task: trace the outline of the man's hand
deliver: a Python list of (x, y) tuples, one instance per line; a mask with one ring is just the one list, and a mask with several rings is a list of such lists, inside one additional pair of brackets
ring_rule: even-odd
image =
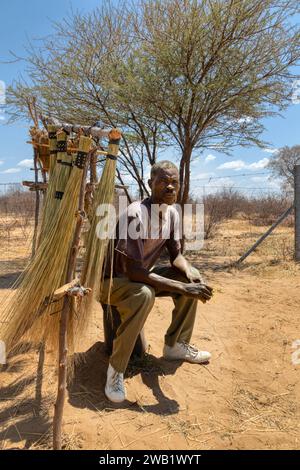
[(185, 274), (190, 283), (200, 283), (204, 284), (205, 283), (200, 273), (197, 269), (190, 265), (188, 265), (186, 269)]
[(204, 303), (210, 300), (213, 294), (213, 289), (209, 286), (202, 283), (191, 283), (189, 284), (183, 284), (182, 289), (182, 294), (188, 297), (193, 298), (200, 300)]

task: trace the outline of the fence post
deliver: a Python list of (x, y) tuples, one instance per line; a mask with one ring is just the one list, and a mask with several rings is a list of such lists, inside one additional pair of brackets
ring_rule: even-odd
[(300, 262), (300, 164), (298, 164), (294, 166), (294, 194), (295, 226), (295, 261)]
[(235, 264), (238, 264), (245, 260), (261, 243), (261, 242), (267, 238), (282, 221), (291, 213), (294, 207), (292, 204), (279, 218), (278, 218), (276, 222), (274, 222), (270, 228), (252, 245), (250, 249), (249, 249), (237, 260)]

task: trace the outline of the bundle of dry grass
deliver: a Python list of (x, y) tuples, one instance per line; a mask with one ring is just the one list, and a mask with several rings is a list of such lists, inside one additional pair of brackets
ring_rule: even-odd
[(68, 180), (71, 173), (72, 165), (72, 155), (67, 153), (67, 135), (64, 131), (60, 131), (57, 135), (57, 144), (58, 148), (57, 159), (57, 163), (59, 166), (59, 174), (56, 183), (56, 189), (54, 199), (55, 197), (55, 203), (53, 206), (53, 210), (55, 211), (58, 203), (63, 197), (66, 185)]
[(56, 141), (52, 133), (51, 145), (53, 154), (57, 149), (57, 156), (56, 163), (49, 177), (49, 183), (45, 201), (41, 225), (40, 231), (39, 242), (40, 244), (49, 229), (49, 224), (53, 224), (57, 216), (59, 207), (64, 193), (67, 182), (71, 173), (72, 165), (72, 156), (67, 154), (67, 135), (65, 131), (58, 131)]
[(60, 166), (56, 163), (57, 155), (57, 135), (55, 126), (51, 125), (52, 126), (48, 126), (49, 144), (50, 148), (50, 157), (49, 174), (48, 187), (46, 193), (44, 202), (41, 222), (40, 227), (40, 232), (38, 242), (39, 245), (42, 242), (45, 232), (46, 234), (48, 221), (51, 220), (52, 206), (54, 202), (54, 198), (57, 185), (57, 181), (59, 174)]
[[(115, 178), (117, 158), (121, 133), (117, 130), (113, 130), (109, 135), (109, 143), (107, 159), (103, 171), (101, 178), (96, 188), (94, 196), (93, 216), (87, 241), (83, 267), (80, 280), (82, 285), (92, 289), (92, 294), (82, 299), (76, 324), (78, 331), (83, 332), (88, 325), (91, 312), (91, 306), (93, 299), (99, 300), (101, 289), (102, 274), (105, 257), (109, 241), (109, 235), (107, 223), (110, 219), (109, 208), (113, 201), (115, 184)], [(107, 211), (99, 221), (99, 207), (107, 207)]]
[(74, 229), (76, 223), (79, 193), (85, 165), (85, 159), (90, 147), (91, 138), (81, 136), (76, 165), (72, 170), (64, 192), (56, 218), (48, 224), (47, 230), (35, 255), (19, 279), (11, 297), (1, 306), (0, 315), (0, 321), (2, 325), (0, 337), (5, 343), (8, 352), (27, 332), (31, 341), (40, 342), (43, 338), (53, 345), (57, 344), (58, 329), (60, 316), (58, 312), (61, 307), (57, 305), (56, 313), (53, 312), (54, 306), (50, 303), (53, 293), (63, 282), (65, 274), (66, 261), (70, 252)]

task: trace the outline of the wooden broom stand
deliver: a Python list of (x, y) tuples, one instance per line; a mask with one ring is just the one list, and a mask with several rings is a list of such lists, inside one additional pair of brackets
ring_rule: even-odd
[[(61, 450), (62, 446), (62, 428), (63, 412), (67, 386), (67, 355), (68, 351), (67, 346), (67, 331), (68, 319), (70, 308), (70, 298), (65, 295), (64, 298), (60, 321), (59, 342), (59, 353), (58, 376), (58, 388), (53, 423), (53, 446), (54, 450)], [(79, 199), (77, 219), (69, 258), (67, 268), (66, 282), (71, 283), (75, 268), (80, 239), (81, 230), (83, 222), (84, 206), (84, 198), (86, 183), (87, 168), (88, 166), (86, 163), (82, 176)]]
[[(49, 144), (43, 144), (33, 141), (27, 141), (26, 143), (30, 144), (35, 148), (43, 147), (48, 148), (49, 148)], [(97, 149), (96, 152), (97, 155), (102, 155), (107, 156), (108, 154), (108, 152), (104, 150), (101, 150)], [(68, 147), (67, 150), (67, 152), (77, 153), (78, 152), (78, 148), (74, 147)]]

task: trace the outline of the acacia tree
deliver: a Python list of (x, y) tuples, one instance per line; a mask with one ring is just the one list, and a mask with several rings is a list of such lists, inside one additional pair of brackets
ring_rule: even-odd
[(147, 168), (156, 162), (158, 147), (165, 145), (161, 132), (161, 125), (154, 115), (150, 117), (142, 114), (136, 104), (130, 100), (120, 101), (114, 77), (118, 75), (119, 80), (123, 71), (122, 63), (130, 56), (131, 43), (128, 18), (124, 15), (116, 15), (113, 7), (106, 3), (102, 8), (86, 15), (72, 14), (70, 18), (54, 25), (55, 31), (53, 35), (43, 41), (42, 47), (37, 48), (31, 43), (28, 48), (27, 71), (29, 86), (23, 82), (17, 81), (8, 89), (7, 98), (8, 107), (7, 112), (13, 120), (27, 114), (23, 106), (23, 97), (28, 92), (35, 95), (39, 112), (67, 122), (94, 125), (118, 127), (122, 129), (123, 141), (117, 176), (122, 185), (130, 180), (136, 184), (140, 197), (149, 194), (146, 179)]
[(124, 132), (124, 149), (121, 159), (122, 169), (138, 183), (141, 196), (147, 192), (143, 174), (146, 165), (155, 163), (158, 146), (175, 145), (180, 151), (180, 173), (181, 191), (178, 200), (183, 204), (187, 201), (190, 187), (190, 164), (196, 150), (208, 148), (229, 152), (236, 145), (267, 145), (260, 138), (263, 126), (260, 120), (281, 110), (288, 105), (292, 90), (291, 81), (297, 77), (290, 68), (298, 63), (300, 52), (299, 29), (289, 21), (299, 9), (298, 0), (194, 0), (142, 0), (137, 7), (119, 6), (107, 4), (89, 15), (76, 15), (57, 25), (54, 38), (45, 40), (42, 49), (31, 48), (29, 52), (29, 77), (39, 98), (38, 103), (42, 111), (62, 119), (91, 125), (100, 118), (103, 125), (118, 125)]
[(282, 186), (283, 190), (289, 191), (293, 191), (294, 185), (294, 167), (296, 164), (300, 164), (300, 145), (296, 145), (291, 147), (286, 146), (280, 149), (270, 160), (268, 167), (272, 171), (272, 175), (282, 181)]
[(190, 187), (190, 164), (195, 149), (212, 148), (229, 150), (235, 145), (264, 145), (259, 137), (263, 129), (260, 119), (273, 114), (288, 105), (292, 90), (291, 81), (296, 77), (291, 70), (291, 66), (298, 64), (300, 52), (299, 29), (288, 21), (299, 8), (297, 1), (291, 0), (203, 0), (145, 0), (137, 11), (132, 13), (136, 42), (134, 59), (135, 73), (129, 73), (126, 87), (128, 99), (130, 89), (134, 91), (134, 99), (145, 115), (151, 116), (155, 113), (171, 139), (180, 149), (180, 174), (181, 186), (180, 201), (183, 205), (187, 201)]

